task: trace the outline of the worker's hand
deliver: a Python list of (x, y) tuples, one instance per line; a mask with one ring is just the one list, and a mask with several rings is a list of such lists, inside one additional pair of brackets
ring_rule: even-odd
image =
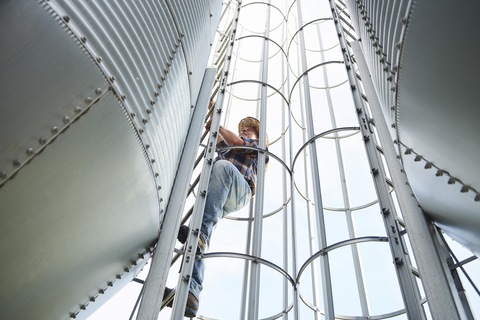
[(205, 125), (205, 129), (208, 131), (210, 131), (210, 130), (212, 119), (210, 119), (210, 121), (209, 119)]

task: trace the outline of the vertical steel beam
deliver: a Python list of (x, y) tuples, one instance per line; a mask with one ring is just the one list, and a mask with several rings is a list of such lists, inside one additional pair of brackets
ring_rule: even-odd
[(431, 312), (434, 319), (462, 319), (466, 318), (456, 307), (455, 300), (449, 286), (449, 282), (445, 273), (430, 230), (430, 224), (416, 201), (407, 185), (407, 179), (399, 161), (386, 123), (381, 110), (381, 106), (363, 54), (359, 44), (356, 40), (351, 44), (355, 57), (369, 101), (370, 106), (385, 157), (393, 182), (406, 227), (416, 260)]
[(141, 301), (137, 319), (141, 320), (156, 319), (160, 310), (163, 298), (163, 294), (177, 235), (179, 229), (188, 189), (187, 187), (190, 181), (200, 140), (204, 122), (209, 99), (216, 73), (216, 69), (207, 67), (192, 119), (175, 180), (163, 223), (162, 228), (149, 272), (143, 288), (143, 297)]
[[(352, 211), (350, 208), (350, 202), (347, 188), (345, 171), (342, 152), (340, 144), (340, 139), (336, 131), (334, 134), (337, 159), (344, 205), (349, 236), (352, 239), (356, 238), (356, 233), (354, 224)], [(362, 315), (366, 317), (370, 316), (370, 313), (363, 272), (358, 248), (358, 244), (354, 244), (349, 247), (351, 247), (358, 292), (360, 300)], [(325, 83), (327, 100), (330, 113), (332, 128), (337, 128), (336, 120), (331, 97), (326, 66), (323, 66), (324, 82)], [(321, 37), (319, 25), (317, 23), (317, 31), (319, 42), (321, 58), (321, 62), (325, 62), (323, 47), (323, 42)]]
[[(252, 249), (252, 256), (261, 257), (263, 221), (264, 191), (265, 167), (265, 153), (259, 152), (258, 157), (257, 175), (255, 203)], [(262, 82), (264, 83), (261, 88), (260, 121), (260, 125), (259, 140), (260, 148), (265, 149), (266, 145), (266, 124), (267, 116), (266, 112), (267, 104), (267, 87), (265, 84), (268, 80), (269, 46), (270, 14), (270, 0), (267, 6), (265, 30), (264, 36), (265, 36), (263, 48), (262, 67)], [(248, 319), (253, 320), (258, 319), (259, 303), (260, 275), (260, 264), (252, 261), (251, 265), (250, 286), (250, 291), (248, 309)]]
[(406, 247), (400, 234), (400, 230), (397, 224), (397, 219), (395, 208), (386, 183), (386, 173), (376, 148), (374, 133), (371, 127), (370, 120), (367, 115), (367, 111), (359, 90), (350, 52), (339, 19), (336, 7), (333, 0), (329, 0), (330, 5), (341, 49), (344, 55), (344, 61), (355, 106), (358, 120), (360, 125), (366, 151), (377, 195), (383, 215), (386, 232), (389, 239), (389, 244), (396, 268), (396, 272), (407, 314), (410, 319), (420, 320), (426, 318), (425, 313), (421, 304), (420, 294), (416, 282), (412, 275), (410, 261), (406, 251)]
[[(318, 165), (316, 148), (315, 143), (311, 143), (309, 147), (311, 155), (310, 159), (313, 181), (313, 187), (315, 208), (317, 219), (319, 238), (318, 236), (320, 250), (327, 247), (326, 230), (321, 192), (320, 179)], [(319, 257), (321, 270), (324, 306), (325, 312), (325, 319), (332, 320), (335, 318), (330, 270), (329, 257), (327, 253)], [(309, 78), (307, 73), (303, 78), (305, 99), (305, 104), (307, 115), (307, 127), (309, 139), (314, 138), (314, 127), (310, 93)], [(300, 1), (298, 0), (297, 5), (298, 19), (300, 28), (299, 36), (303, 74), (308, 68), (306, 59), (305, 42), (303, 31), (303, 26), (301, 6)]]
[(184, 313), (188, 296), (194, 262), (196, 257), (196, 253), (207, 193), (214, 157), (216, 150), (216, 142), (219, 129), (227, 82), (228, 75), (233, 49), (241, 6), (241, 1), (238, 1), (231, 30), (227, 52), (219, 87), (219, 91), (214, 113), (212, 120), (211, 129), (208, 142), (205, 153), (205, 158), (199, 185), (200, 196), (196, 200), (190, 223), (190, 230), (185, 247), (184, 257), (177, 287), (173, 308), (172, 319), (179, 320), (184, 318)]

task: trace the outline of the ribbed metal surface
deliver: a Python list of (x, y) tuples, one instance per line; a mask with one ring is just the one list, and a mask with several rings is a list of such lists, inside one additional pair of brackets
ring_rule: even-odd
[[(385, 118), (390, 127), (392, 138), (398, 140), (400, 152), (410, 184), (423, 209), (453, 237), (476, 253), (480, 254), (480, 173), (477, 167), (480, 160), (480, 149), (477, 137), (480, 114), (477, 105), (478, 65), (471, 62), (468, 54), (477, 50), (479, 45), (475, 42), (475, 18), (480, 8), (466, 1), (440, 4), (434, 1), (362, 1), (358, 3), (352, 0), (347, 2), (358, 33), (362, 39), (361, 44), (382, 105)], [(457, 9), (463, 5), (469, 8), (466, 14), (457, 14)]]
[[(5, 45), (0, 54), (0, 79), (2, 99), (0, 125), (0, 199), (1, 207), (0, 254), (6, 258), (0, 270), (9, 275), (0, 282), (0, 319), (84, 319), (124, 285), (144, 266), (149, 255), (147, 251), (157, 237), (171, 190), (192, 113), (207, 61), (221, 5), (221, 1), (198, 1), (193, 4), (171, 4), (166, 1), (118, 2), (44, 1), (29, 3), (14, 1), (3, 1), (0, 6), (0, 41)], [(181, 37), (178, 27), (185, 20)], [(189, 76), (190, 61), (195, 75)]]

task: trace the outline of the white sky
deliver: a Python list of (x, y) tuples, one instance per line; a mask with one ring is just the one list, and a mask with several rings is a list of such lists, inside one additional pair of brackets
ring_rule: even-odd
[[(235, 319), (239, 317), (243, 278), (244, 260), (224, 258), (207, 260), (207, 267), (199, 314), (216, 319)], [(403, 305), (388, 244), (371, 242), (359, 245), (371, 315), (393, 312), (402, 309)], [(360, 206), (374, 201), (376, 197), (361, 137), (357, 134), (340, 140), (351, 207)], [(361, 316), (351, 251), (348, 246), (329, 253), (336, 314)], [(334, 139), (318, 139), (317, 147), (323, 205), (330, 208), (344, 208), (335, 148)], [(326, 69), (332, 97), (337, 126), (358, 126), (353, 104), (344, 66), (340, 64), (330, 64)], [(241, 58), (233, 62), (229, 82), (248, 79), (259, 80), (261, 49), (264, 39), (250, 38), (239, 41)], [(210, 252), (245, 252), (247, 222), (223, 219), (218, 225), (211, 239)], [(228, 89), (233, 95), (225, 99), (224, 112), (229, 100), (231, 104), (230, 118), (226, 120), (226, 127), (236, 131), (236, 125), (241, 118), (251, 115), (255, 116), (258, 96), (258, 84), (239, 84)], [(261, 267), (260, 319), (282, 311), (283, 277), (267, 267)], [(128, 319), (141, 288), (140, 284), (132, 282), (87, 320), (114, 319)], [(324, 87), (323, 68), (318, 68), (310, 73), (311, 97), (316, 135), (332, 128)], [(262, 257), (282, 267), (282, 243), (283, 211), (264, 220)], [(271, 212), (283, 204), (282, 167), (272, 158), (266, 176), (264, 213)], [(297, 270), (310, 257), (307, 221), (307, 205), (301, 196), (295, 192), (297, 229)], [(386, 234), (378, 205), (353, 212), (357, 237)], [(236, 35), (263, 34), (266, 5), (255, 4), (244, 7), (240, 15), (241, 27)], [(270, 141), (276, 140), (282, 133), (282, 99), (270, 89), (267, 107), (267, 131)], [(325, 210), (328, 245), (348, 239), (345, 212)], [(319, 24), (323, 41), (325, 52), (326, 60), (343, 60), (332, 21)], [(276, 45), (270, 44), (268, 83), (280, 90), (285, 79), (281, 75), (281, 65), (284, 58)], [(328, 1), (302, 1), (304, 24), (314, 19), (331, 17)], [(305, 28), (308, 67), (321, 63), (316, 23)], [(271, 8), (271, 38), (287, 51), (288, 45), (282, 33), (283, 17), (276, 9)], [(292, 95), (292, 113), (296, 120), (301, 123), (299, 84), (292, 90), (284, 90), (287, 96)], [(306, 188), (303, 158), (299, 157), (294, 171), (298, 189), (305, 195)], [(297, 43), (293, 42), (289, 52), (291, 66), (290, 87), (295, 83), (298, 73)], [(300, 292), (312, 304), (310, 269), (301, 276)], [(475, 313), (480, 316), (480, 300), (463, 277), (463, 281)], [(294, 134), (293, 149), (295, 155), (303, 143), (302, 130), (297, 124), (292, 129)], [(476, 283), (480, 284), (479, 261), (466, 265)], [(296, 4), (288, 18), (288, 40), (297, 29), (293, 20), (297, 13)], [(171, 270), (166, 286), (175, 288), (179, 267), (178, 262)], [(301, 302), (300, 319), (314, 319), (313, 313)], [(472, 254), (451, 241), (460, 259), (468, 258)], [(281, 157), (281, 141), (268, 148), (272, 152)], [(232, 217), (247, 217), (248, 207), (236, 213)], [(285, 4), (281, 1), (271, 1), (281, 10), (285, 12)], [(160, 313), (159, 319), (169, 319), (170, 309)], [(147, 272), (142, 272), (138, 277), (144, 279)], [(393, 319), (407, 319), (403, 315)], [(290, 222), (290, 205), (287, 216)], [(243, 1), (243, 5), (255, 1)], [(185, 208), (190, 209), (191, 201)]]

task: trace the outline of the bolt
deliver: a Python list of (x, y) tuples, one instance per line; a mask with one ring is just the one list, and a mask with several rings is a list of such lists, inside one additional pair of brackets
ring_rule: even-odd
[(84, 43), (86, 43), (87, 40), (86, 37), (81, 37), (81, 41)]
[(401, 21), (402, 24), (406, 24), (407, 20), (406, 16), (405, 18), (404, 16)]
[(176, 50), (172, 49), (172, 54), (175, 54), (176, 52)]
[(427, 162), (424, 167), (425, 169), (429, 169), (432, 168), (432, 164), (428, 162)]
[(126, 100), (126, 95), (121, 95), (121, 97), (120, 97), (122, 101)]
[(112, 76), (108, 79), (112, 82), (116, 81), (115, 80), (115, 77), (113, 76)]
[(96, 57), (97, 62), (99, 62), (99, 64), (102, 60), (102, 58), (103, 57), (100, 56)]
[(159, 96), (159, 93), (158, 92), (154, 92), (154, 96), (157, 97)]
[(465, 186), (463, 186), (460, 191), (461, 193), (465, 193), (469, 191), (469, 188)]
[(45, 137), (41, 137), (39, 140), (39, 143), (43, 145), (46, 144), (47, 140)]
[(147, 119), (143, 119), (142, 122), (145, 124), (147, 124), (148, 120), (147, 122)]
[(164, 73), (167, 74), (168, 74), (168, 70), (166, 69), (164, 69)]
[(168, 61), (167, 63), (167, 67), (170, 67), (171, 65)]
[(59, 128), (57, 126), (53, 126), (51, 130), (51, 131), (53, 134), (57, 134), (59, 132)]
[(151, 147), (149, 146), (151, 145), (147, 144), (145, 145), (146, 149), (149, 149)]
[(436, 176), (443, 176), (443, 171), (442, 170), (438, 170), (436, 174)]
[(158, 185), (157, 190), (161, 190), (161, 187), (159, 186)]
[[(152, 106), (155, 105), (155, 101), (151, 100), (150, 103)], [(148, 111), (147, 110), (147, 112), (148, 112)]]
[(93, 99), (91, 97), (87, 97), (85, 100), (86, 104), (89, 104), (93, 102)]
[(478, 194), (477, 194), (474, 199), (475, 202), (476, 200), (476, 202), (480, 201), (480, 195)]
[(97, 88), (95, 91), (97, 95), (101, 95), (103, 91), (102, 88)]
[(78, 114), (79, 113), (82, 111), (81, 107), (77, 106), (76, 108), (75, 106), (74, 112)]
[(20, 165), (22, 164), (20, 160), (16, 159), (13, 161), (13, 165), (16, 167), (22, 166)]
[[(147, 114), (151, 114), (151, 110), (147, 109), (146, 110)], [(152, 100), (152, 102), (153, 102), (153, 101)]]
[(152, 164), (155, 163), (155, 159), (152, 159), (151, 162)]
[(35, 150), (34, 149), (30, 147), (31, 148), (28, 148), (26, 152), (28, 156), (31, 156), (35, 154)]
[(169, 58), (172, 62), (173, 58), (172, 55), (171, 57), (170, 55)]
[(456, 179), (450, 178), (447, 183), (451, 185), (451, 184), (455, 184), (455, 180)]
[(422, 157), (418, 155), (417, 155), (414, 160), (414, 161), (418, 162), (422, 160)]
[(69, 123), (70, 121), (70, 117), (68, 116), (64, 116), (63, 121), (65, 124)]
[(71, 20), (70, 19), (68, 16), (64, 16), (63, 18), (66, 23), (67, 23)]
[(5, 171), (1, 171), (0, 174), (0, 178), (5, 179), (8, 177), (8, 173)]

